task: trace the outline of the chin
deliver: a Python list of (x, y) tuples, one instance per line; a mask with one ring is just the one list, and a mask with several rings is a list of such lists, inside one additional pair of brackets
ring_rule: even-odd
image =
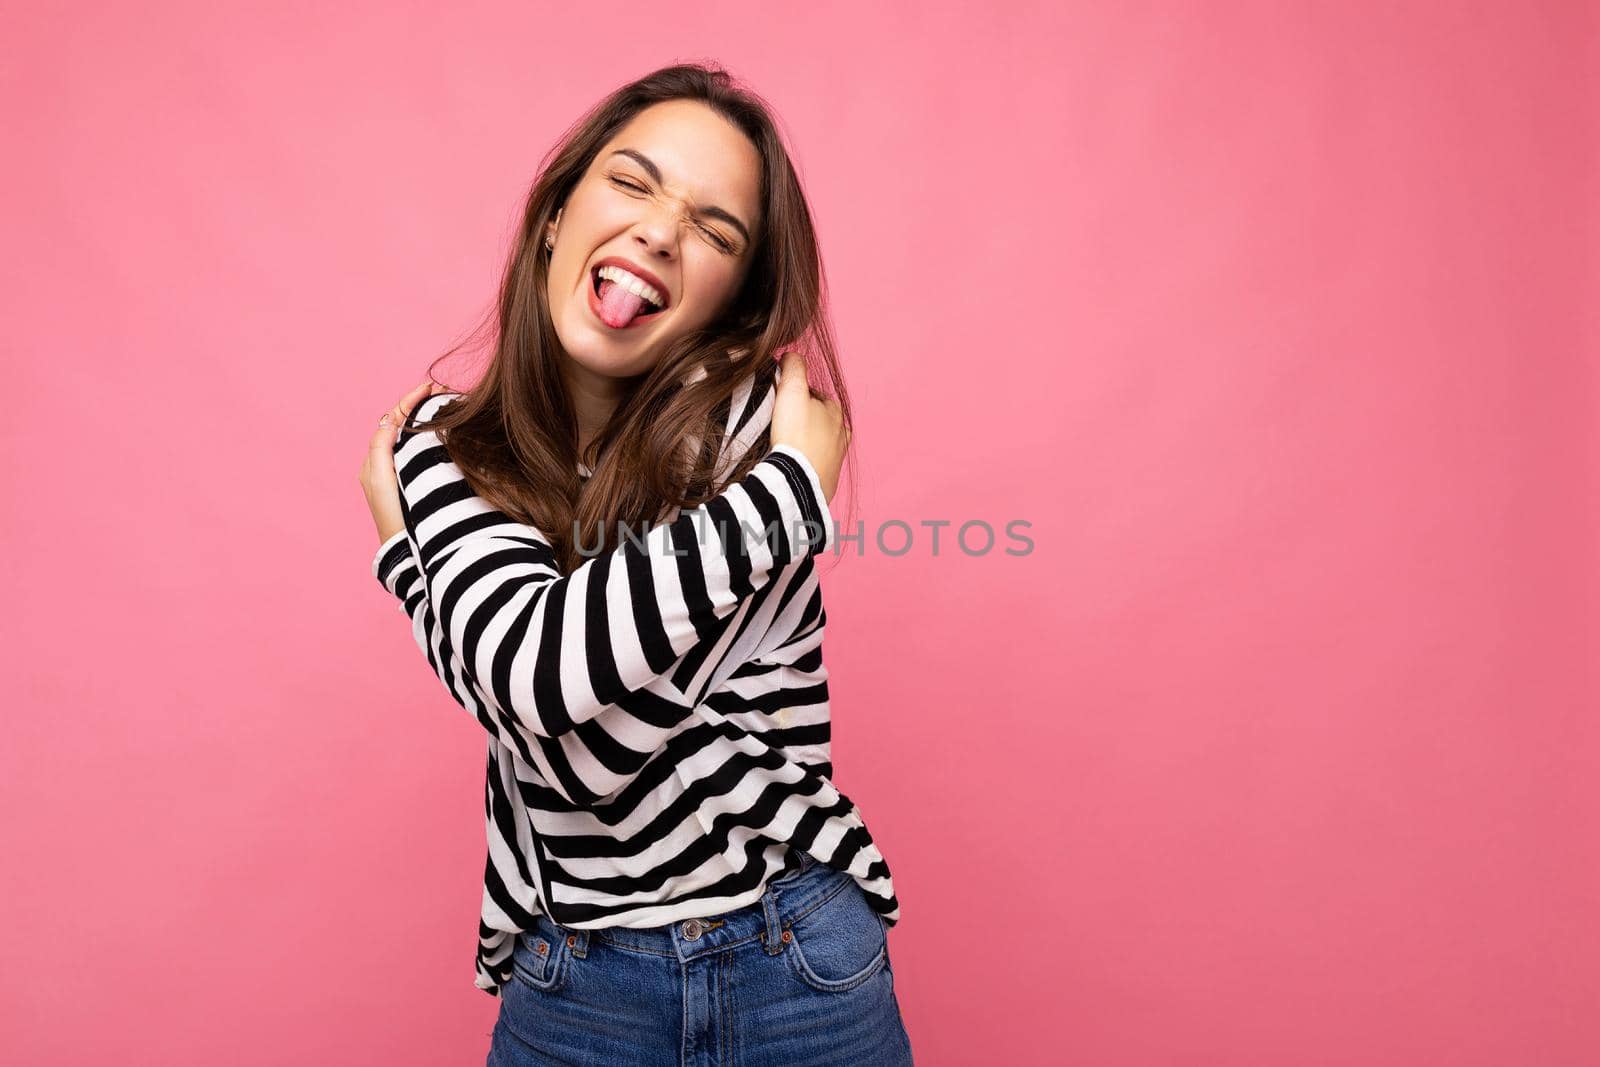
[(558, 326), (557, 334), (566, 358), (587, 373), (613, 378), (630, 378), (649, 371), (658, 359), (660, 348), (655, 346), (641, 352), (627, 352), (618, 346), (584, 331), (581, 337), (569, 339)]
[(568, 350), (568, 358), (588, 373), (618, 379), (623, 379), (635, 377), (650, 370), (656, 361), (653, 356), (623, 360), (612, 357), (597, 357), (581, 352), (574, 353)]
[(621, 343), (612, 336), (608, 336), (603, 326), (586, 323), (581, 317), (591, 313), (587, 307), (577, 311), (578, 320), (555, 321), (555, 332), (568, 359), (589, 373), (614, 378), (630, 378), (646, 373), (652, 369), (675, 335), (652, 335), (646, 345), (640, 345), (645, 339), (643, 335), (632, 343)]

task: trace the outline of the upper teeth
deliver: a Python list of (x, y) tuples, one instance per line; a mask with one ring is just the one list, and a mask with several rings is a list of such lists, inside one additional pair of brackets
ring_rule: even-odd
[(642, 297), (657, 307), (664, 306), (664, 298), (655, 288), (625, 269), (613, 265), (603, 266), (597, 273), (600, 278), (610, 280), (631, 292)]

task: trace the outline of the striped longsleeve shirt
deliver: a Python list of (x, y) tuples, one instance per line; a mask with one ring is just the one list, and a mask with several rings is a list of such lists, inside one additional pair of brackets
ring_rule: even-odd
[[(450, 695), (487, 733), (486, 861), (473, 984), (494, 996), (509, 978), (514, 940), (540, 912), (573, 929), (654, 926), (733, 910), (758, 900), (769, 880), (798, 868), (800, 851), (853, 877), (889, 926), (900, 918), (890, 873), (855, 804), (832, 784), (828, 674), (821, 657), (825, 615), (814, 560), (838, 542), (818, 476), (803, 452), (786, 445), (773, 446), (751, 471), (698, 508), (683, 510), (562, 575), (545, 534), (493, 508), (474, 493), (426, 421), (460, 394), (441, 393), (421, 401), (398, 436), (394, 454), (406, 527), (378, 548), (371, 571), (410, 617), (414, 641)], [(725, 472), (769, 427), (776, 388), (744, 385), (729, 406), (719, 470)]]

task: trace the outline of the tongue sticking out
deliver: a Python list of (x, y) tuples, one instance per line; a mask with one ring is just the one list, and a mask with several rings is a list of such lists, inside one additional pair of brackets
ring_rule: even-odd
[(640, 313), (646, 303), (643, 297), (607, 279), (601, 282), (599, 293), (601, 304), (601, 318), (612, 328), (622, 328), (628, 326)]

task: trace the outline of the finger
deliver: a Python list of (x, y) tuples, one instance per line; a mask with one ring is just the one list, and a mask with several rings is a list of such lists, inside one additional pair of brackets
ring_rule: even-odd
[(369, 441), (369, 453), (371, 457), (392, 463), (393, 457), (393, 448), (396, 435), (394, 423), (391, 416), (386, 413)]
[(778, 388), (792, 390), (808, 388), (804, 359), (798, 352), (790, 351), (782, 357), (777, 374)]
[(402, 397), (389, 411), (380, 422), (392, 430), (392, 440), (397, 440), (401, 429), (406, 425), (411, 411), (424, 396), (430, 395), (433, 385), (432, 381), (426, 381)]
[(408, 414), (412, 407), (424, 397), (431, 394), (434, 383), (429, 379), (420, 384), (400, 398), (396, 408), (404, 414)]
[(382, 442), (392, 456), (392, 448), (398, 441), (400, 434), (408, 419), (408, 410), (403, 406), (405, 398), (383, 414), (378, 421), (378, 425), (372, 439), (374, 450)]

